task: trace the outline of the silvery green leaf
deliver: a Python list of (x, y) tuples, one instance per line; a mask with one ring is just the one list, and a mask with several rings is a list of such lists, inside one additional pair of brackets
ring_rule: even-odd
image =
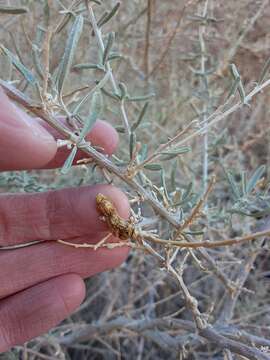
[(155, 94), (153, 93), (149, 93), (151, 94), (139, 96), (133, 97), (129, 97), (128, 96), (127, 101), (133, 102), (136, 102), (145, 101), (151, 98), (155, 97)]
[(9, 81), (12, 79), (12, 72), (13, 68), (11, 59), (7, 56), (4, 56), (0, 54), (0, 78), (4, 80)]
[(270, 58), (269, 58), (264, 65), (260, 75), (258, 83), (261, 84), (264, 80), (269, 70), (270, 66)]
[(240, 83), (240, 78), (236, 78), (236, 80), (235, 78), (230, 88), (227, 96), (225, 100), (225, 102), (226, 102), (231, 98), (229, 97), (234, 96), (237, 90)]
[(97, 85), (89, 92), (85, 95), (83, 99), (78, 103), (73, 111), (74, 114), (77, 114), (82, 106), (88, 99), (92, 94), (99, 91), (99, 90), (103, 90), (102, 88), (104, 87), (110, 77), (110, 71), (107, 71), (107, 72), (102, 79), (98, 82), (96, 82)]
[(117, 12), (121, 4), (122, 3), (118, 2), (116, 4), (110, 12), (105, 15), (99, 20), (98, 25), (100, 27), (107, 23)]
[(0, 15), (1, 13), (6, 14), (15, 14), (13, 15), (23, 14), (28, 12), (28, 9), (23, 7), (8, 6), (0, 5)]
[(125, 133), (125, 127), (121, 126), (115, 126), (115, 130), (119, 133)]
[(109, 92), (109, 91), (103, 88), (102, 91), (105, 95), (113, 99), (119, 101), (117, 100), (121, 100), (120, 96), (118, 94)]
[(72, 166), (74, 160), (78, 149), (76, 146), (74, 146), (68, 157), (65, 162), (61, 170), (61, 173), (65, 175), (66, 174), (67, 174)]
[(44, 42), (44, 37), (46, 33), (44, 29), (42, 27), (38, 26), (36, 29), (36, 35), (35, 40), (32, 44), (32, 48), (33, 62), (35, 69), (37, 73), (41, 78), (42, 79), (44, 79), (44, 67), (40, 60), (41, 58), (41, 51), (42, 51), (39, 46)]
[(139, 157), (140, 155), (140, 162), (144, 162), (142, 161), (146, 160), (148, 151), (148, 147), (147, 144), (143, 144), (141, 149), (140, 153)]
[(117, 59), (121, 59), (122, 57), (122, 55), (118, 53), (112, 53), (111, 51), (109, 58), (108, 56), (108, 61), (116, 60)]
[(99, 0), (90, 0), (93, 2), (99, 5), (100, 5), (103, 3)]
[(15, 68), (19, 71), (26, 80), (33, 85), (34, 85), (37, 83), (37, 79), (36, 78), (29, 69), (26, 68), (15, 55), (2, 45), (0, 45), (0, 48), (4, 53), (10, 60)]
[(64, 84), (66, 77), (70, 70), (74, 57), (76, 49), (83, 27), (83, 16), (79, 15), (81, 16), (76, 17), (69, 34), (62, 60), (60, 63), (58, 70), (57, 77), (57, 85), (59, 94), (61, 94), (63, 89)]
[(251, 177), (247, 184), (247, 193), (250, 193), (255, 187), (258, 182), (262, 177), (265, 172), (266, 168), (263, 164), (262, 166), (255, 170), (255, 171)]
[(160, 161), (168, 161), (174, 159), (179, 155), (174, 153), (172, 154), (164, 155), (164, 154), (160, 157)]
[(130, 159), (132, 159), (134, 151), (134, 149), (136, 142), (136, 134), (133, 132), (131, 132), (129, 139), (129, 147)]
[(115, 39), (115, 34), (114, 32), (110, 32), (108, 36), (108, 39), (104, 50), (102, 62), (104, 66), (105, 62), (106, 63), (110, 54), (110, 52), (114, 43)]
[(120, 94), (120, 98), (123, 99), (127, 99), (128, 97), (128, 91), (126, 85), (124, 83), (120, 82), (119, 84)]
[(173, 164), (170, 176), (170, 183), (173, 191), (177, 190), (176, 189), (176, 178), (177, 164), (177, 160), (175, 160), (174, 164)]
[(187, 188), (183, 194), (182, 196), (182, 200), (183, 202), (187, 200), (192, 194), (193, 193), (194, 183), (192, 182), (190, 182)]
[(195, 231), (196, 230), (192, 231), (185, 232), (185, 234), (195, 236), (199, 236), (204, 235), (205, 232), (203, 230), (199, 230)]
[(162, 168), (161, 173), (161, 180), (162, 186), (164, 190), (164, 194), (168, 202), (170, 202), (169, 197), (169, 196), (166, 183), (165, 174), (165, 172)]
[(235, 64), (231, 64), (230, 67), (231, 73), (234, 79), (238, 84), (237, 88), (242, 102), (245, 104), (246, 102), (245, 97), (246, 99), (245, 91), (240, 75)]
[(79, 141), (81, 141), (90, 131), (95, 123), (102, 112), (103, 103), (102, 98), (100, 91), (96, 91), (93, 95), (91, 103), (91, 107), (89, 116), (87, 117), (85, 121), (84, 126), (80, 134), (78, 142)]
[(140, 113), (136, 122), (132, 125), (131, 130), (134, 131), (138, 128), (142, 121), (145, 115), (149, 105), (149, 102), (146, 102), (143, 107)]
[(163, 161), (172, 159), (178, 156), (179, 155), (186, 153), (190, 151), (190, 147), (182, 147), (178, 148), (173, 148), (170, 150), (166, 150), (168, 151), (161, 152), (161, 160)]
[(240, 199), (241, 197), (240, 191), (238, 186), (234, 178), (234, 177), (230, 171), (225, 171), (226, 176), (228, 181), (233, 195), (236, 199)]
[(184, 192), (176, 191), (176, 193), (174, 199), (174, 206), (182, 206), (187, 204), (191, 202), (194, 195), (194, 191), (193, 193), (194, 187), (194, 183), (192, 182), (190, 182)]
[(245, 171), (244, 170), (241, 174), (241, 180), (242, 188), (242, 192), (244, 196), (247, 195), (247, 172)]
[(143, 167), (146, 169), (152, 171), (158, 171), (162, 170), (162, 169), (161, 165), (157, 164), (148, 164)]
[(71, 13), (67, 13), (59, 24), (55, 30), (55, 32), (56, 34), (62, 31), (64, 28), (68, 23), (72, 17), (72, 14)]
[[(104, 19), (108, 16), (109, 12), (109, 11), (106, 10), (105, 12), (101, 14), (100, 18), (98, 19), (97, 24), (99, 28), (102, 26), (103, 22)], [(92, 33), (92, 36), (94, 36), (94, 30)]]
[(83, 63), (81, 64), (77, 64), (73, 66), (73, 69), (76, 70), (95, 69), (104, 71), (104, 67), (98, 64), (88, 63)]

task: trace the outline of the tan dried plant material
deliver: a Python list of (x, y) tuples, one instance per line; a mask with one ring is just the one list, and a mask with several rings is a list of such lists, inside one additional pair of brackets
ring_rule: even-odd
[(136, 237), (136, 230), (134, 226), (130, 221), (126, 221), (122, 218), (119, 215), (116, 208), (108, 197), (100, 193), (96, 197), (97, 210), (104, 218), (112, 234), (122, 240), (125, 240)]

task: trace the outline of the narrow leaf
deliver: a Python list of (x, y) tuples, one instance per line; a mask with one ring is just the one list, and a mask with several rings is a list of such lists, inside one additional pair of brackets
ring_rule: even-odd
[(140, 162), (144, 162), (142, 161), (146, 160), (148, 152), (148, 148), (147, 144), (143, 144), (140, 152)]
[(121, 100), (119, 95), (114, 93), (112, 93), (107, 90), (103, 88), (102, 90), (101, 88), (102, 94), (103, 92), (106, 96), (118, 101), (119, 100)]
[(177, 160), (175, 160), (174, 165), (172, 167), (170, 178), (170, 183), (173, 191), (177, 190), (176, 189), (176, 178), (177, 164)]
[(136, 136), (134, 132), (131, 132), (129, 139), (129, 147), (130, 159), (132, 159), (133, 155), (136, 142)]
[(246, 102), (245, 98), (246, 98), (244, 87), (239, 73), (235, 65), (236, 64), (231, 64), (230, 67), (231, 73), (234, 79), (238, 82), (239, 82), (237, 88), (242, 102), (245, 104)]
[(118, 53), (112, 53), (112, 51), (109, 57), (108, 56), (108, 61), (116, 60), (117, 59), (121, 59), (122, 57), (122, 55)]
[(76, 70), (95, 69), (104, 71), (104, 67), (98, 64), (88, 63), (80, 63), (82, 64), (77, 64), (73, 66), (73, 69)]
[(167, 160), (173, 159), (179, 155), (189, 152), (191, 150), (190, 147), (181, 147), (177, 148), (173, 148), (170, 150), (166, 150), (168, 151), (161, 152), (161, 159), (162, 161)]
[(241, 198), (241, 196), (238, 185), (237, 184), (235, 181), (233, 176), (231, 172), (227, 172), (226, 170), (226, 176), (230, 186), (232, 192), (234, 197), (237, 199)]
[(154, 171), (158, 171), (162, 170), (162, 166), (158, 164), (148, 164), (143, 167), (147, 170)]
[(150, 93), (150, 94), (139, 96), (134, 97), (130, 97), (126, 100), (132, 102), (137, 102), (149, 100), (151, 98), (155, 97), (155, 94), (154, 93)]
[(121, 126), (115, 126), (115, 130), (119, 133), (125, 133), (125, 127)]
[(77, 114), (79, 110), (82, 106), (88, 99), (91, 95), (100, 90), (104, 87), (110, 77), (110, 72), (108, 71), (101, 80), (96, 82), (96, 86), (87, 93), (79, 103), (79, 105), (78, 103), (73, 111), (73, 114)]
[(169, 196), (166, 183), (165, 174), (165, 172), (162, 168), (161, 173), (161, 180), (162, 186), (164, 190), (164, 194), (168, 202), (170, 201), (169, 198)]
[(74, 160), (78, 149), (76, 146), (74, 146), (68, 157), (65, 162), (61, 170), (61, 173), (65, 175), (66, 174), (67, 174), (72, 166)]
[(121, 91), (120, 97), (121, 99), (125, 99), (128, 98), (128, 91), (126, 85), (124, 83), (120, 82), (119, 85), (120, 93)]
[(194, 184), (193, 182), (190, 182), (182, 197), (182, 200), (183, 202), (187, 200), (191, 196), (193, 192)]
[(26, 68), (15, 55), (2, 45), (0, 45), (0, 47), (5, 54), (9, 58), (13, 65), (22, 75), (27, 81), (33, 85), (34, 85), (37, 83), (37, 79), (36, 78), (29, 69)]
[(81, 141), (90, 131), (94, 125), (100, 115), (102, 111), (103, 104), (101, 92), (97, 91), (93, 94), (91, 105), (90, 113), (86, 120), (83, 128), (80, 134), (78, 141)]
[(269, 70), (270, 66), (270, 57), (265, 63), (261, 72), (258, 83), (261, 84), (264, 80)]
[(40, 61), (41, 55), (40, 43), (41, 44), (43, 44), (44, 40), (45, 31), (44, 30), (42, 27), (38, 26), (36, 30), (36, 33), (35, 40), (32, 44), (32, 48), (33, 62), (34, 66), (37, 73), (41, 78), (42, 79), (44, 79), (44, 68)]
[(236, 92), (240, 82), (240, 78), (236, 78), (236, 80), (235, 78), (230, 88), (227, 96), (225, 100), (225, 104), (231, 97), (232, 96), (234, 96)]
[(60, 63), (57, 75), (57, 83), (59, 94), (61, 94), (67, 74), (69, 73), (73, 60), (78, 42), (83, 28), (83, 16), (79, 15), (81, 16), (76, 17), (70, 32), (66, 45), (63, 57), (61, 62)]
[(117, 12), (120, 7), (121, 3), (119, 2), (116, 3), (116, 4), (111, 11), (112, 12), (109, 12), (106, 16), (102, 16), (102, 19), (100, 19), (98, 24), (99, 26), (100, 27), (107, 23), (112, 17), (116, 15)]
[(250, 193), (256, 186), (256, 185), (258, 182), (262, 177), (265, 172), (266, 168), (263, 164), (262, 166), (255, 170), (255, 171), (251, 177), (247, 184), (247, 193)]
[(102, 62), (104, 66), (105, 62), (106, 63), (110, 54), (110, 52), (114, 43), (115, 39), (115, 34), (114, 32), (110, 32), (108, 36), (108, 39), (104, 50)]
[(199, 230), (197, 231), (189, 231), (184, 233), (188, 235), (197, 236), (204, 235), (204, 231), (203, 230)]
[(172, 154), (164, 155), (164, 154), (160, 157), (160, 161), (168, 161), (174, 159), (179, 155), (175, 153), (170, 153)]
[(136, 122), (132, 125), (131, 130), (134, 131), (138, 128), (142, 121), (147, 111), (149, 104), (149, 102), (146, 102), (143, 107), (140, 113)]
[(247, 172), (245, 171), (244, 170), (241, 174), (241, 178), (242, 190), (243, 196), (246, 196), (247, 194)]
[[(98, 27), (101, 27), (104, 20), (108, 15), (109, 13), (109, 11), (105, 11), (101, 16), (97, 22)], [(94, 35), (94, 30), (93, 32), (93, 37)]]
[(16, 15), (23, 14), (28, 12), (28, 9), (23, 7), (19, 7), (9, 6), (0, 5), (0, 15), (1, 13), (6, 14), (12, 14)]
[(71, 19), (73, 15), (71, 13), (67, 13), (59, 24), (56, 28), (55, 31), (56, 34), (60, 33), (65, 27)]

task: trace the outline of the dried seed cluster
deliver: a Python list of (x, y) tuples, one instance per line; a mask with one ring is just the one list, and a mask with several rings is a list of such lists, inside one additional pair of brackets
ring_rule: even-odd
[(108, 197), (104, 195), (99, 193), (96, 197), (97, 210), (104, 218), (112, 234), (122, 240), (126, 240), (135, 237), (136, 230), (134, 226), (131, 222), (127, 221), (120, 217), (115, 207), (111, 201)]

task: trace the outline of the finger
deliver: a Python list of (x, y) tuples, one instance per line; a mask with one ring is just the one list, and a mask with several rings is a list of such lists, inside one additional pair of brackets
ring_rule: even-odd
[(57, 149), (56, 143), (52, 135), (41, 126), (32, 118), (15, 106), (8, 98), (0, 86), (0, 171), (27, 169), (41, 168), (51, 160), (55, 156)]
[[(98, 120), (93, 127), (90, 133), (86, 136), (86, 140), (90, 142), (91, 145), (99, 147), (99, 151), (110, 155), (116, 150), (119, 138), (118, 134), (114, 128), (108, 123), (106, 121)], [(65, 146), (58, 148), (56, 155), (47, 165), (42, 168), (53, 168), (62, 167), (64, 163), (70, 152), (70, 150)], [(54, 129), (45, 124), (40, 122), (54, 137), (56, 139), (63, 139), (63, 137)], [(82, 151), (78, 151), (78, 152), (73, 162), (73, 165), (76, 165), (78, 160), (88, 158)]]
[[(3, 298), (51, 278), (70, 273), (75, 273), (84, 278), (87, 278), (101, 272), (106, 271), (118, 266), (126, 259), (128, 252), (128, 248), (124, 247), (112, 249), (101, 248), (97, 250), (89, 249), (75, 248), (54, 242), (48, 242), (30, 247), (22, 248), (15, 251), (7, 251), (0, 253), (0, 261), (1, 265), (0, 280), (1, 285), (0, 290), (0, 298)], [(72, 242), (89, 243), (96, 243), (102, 239), (105, 235), (101, 234), (98, 236), (85, 236), (75, 240), (71, 240)], [(115, 237), (109, 241), (119, 241)]]
[(114, 187), (109, 185), (97, 185), (84, 187), (59, 190), (33, 194), (6, 194), (0, 195), (0, 245), (3, 246), (11, 245), (38, 240), (47, 240), (66, 239), (94, 233), (106, 230), (106, 226), (105, 222), (101, 220), (96, 208), (96, 195), (101, 192), (109, 197), (115, 205), (120, 216), (127, 218), (129, 211), (129, 204), (127, 198), (121, 191)]
[(0, 304), (0, 352), (7, 351), (10, 347), (21, 344), (33, 338), (46, 332), (52, 327), (56, 325), (74, 311), (80, 304), (83, 300), (85, 295), (85, 287), (81, 278), (77, 275), (70, 274), (58, 277), (37, 285), (22, 292), (1, 301)]

